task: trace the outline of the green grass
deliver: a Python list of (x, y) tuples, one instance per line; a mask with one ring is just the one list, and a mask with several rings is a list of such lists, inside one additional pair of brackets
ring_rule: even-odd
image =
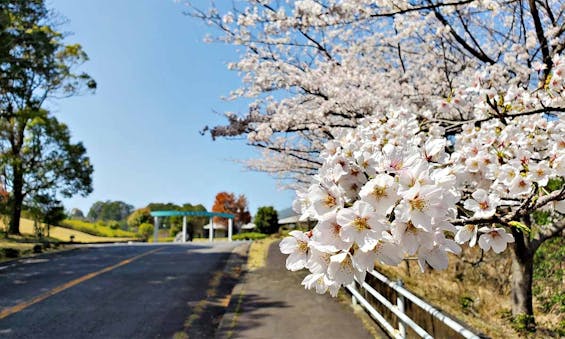
[(113, 229), (100, 223), (92, 223), (84, 221), (78, 220), (65, 220), (61, 223), (61, 227), (64, 227), (89, 234), (102, 237), (111, 237), (134, 238), (139, 237), (139, 235), (133, 232), (121, 230), (122, 229)]
[(540, 246), (535, 255), (533, 293), (541, 313), (547, 316), (554, 315), (553, 323), (557, 323), (557, 330), (560, 336), (565, 336), (565, 290), (563, 283), (565, 276), (565, 242), (565, 238), (561, 237), (556, 237), (546, 241)]
[(265, 267), (269, 248), (273, 242), (282, 239), (278, 234), (274, 234), (267, 237), (253, 241), (250, 247), (248, 254), (247, 268), (250, 270), (255, 270), (260, 268)]
[[(175, 237), (159, 237), (158, 240), (158, 242), (173, 242)], [(148, 243), (150, 243), (154, 242), (154, 240), (153, 236), (150, 236), (147, 240)]]
[(247, 233), (242, 233), (233, 235), (232, 238), (234, 240), (257, 240), (264, 239), (268, 236), (266, 234), (255, 232), (245, 232)]

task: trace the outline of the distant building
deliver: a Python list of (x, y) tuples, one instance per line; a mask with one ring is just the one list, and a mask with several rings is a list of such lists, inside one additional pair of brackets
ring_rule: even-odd
[(256, 229), (256, 225), (255, 224), (251, 222), (241, 226), (241, 232), (250, 232)]
[(288, 229), (293, 229), (297, 228), (304, 229), (311, 229), (315, 226), (317, 222), (315, 220), (309, 219), (303, 221), (299, 220), (300, 216), (290, 208), (281, 211), (279, 215), (286, 216), (278, 220), (279, 227), (283, 226)]
[[(227, 237), (227, 226), (223, 225), (219, 223), (213, 223), (214, 237), (214, 238), (219, 237)], [(208, 237), (209, 235), (210, 223), (207, 224), (203, 226), (204, 233), (204, 237)]]

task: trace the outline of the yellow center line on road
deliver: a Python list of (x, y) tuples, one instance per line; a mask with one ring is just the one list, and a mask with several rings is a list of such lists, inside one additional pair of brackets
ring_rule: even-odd
[(0, 313), (0, 320), (5, 318), (13, 314), (21, 311), (29, 307), (63, 291), (83, 282), (93, 278), (101, 274), (108, 272), (117, 268), (128, 264), (136, 260), (161, 250), (163, 248), (159, 248), (152, 250), (130, 258), (124, 260), (112, 266), (107, 267), (98, 271), (90, 273), (61, 285), (54, 288), (32, 299), (4, 309)]

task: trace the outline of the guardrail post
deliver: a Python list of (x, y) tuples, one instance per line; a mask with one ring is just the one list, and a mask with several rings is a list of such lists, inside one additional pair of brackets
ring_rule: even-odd
[[(396, 301), (398, 310), (402, 313), (406, 312), (405, 311), (405, 299), (403, 295), (397, 291), (396, 293), (397, 295), (397, 299)], [(406, 330), (404, 322), (400, 319), (398, 319), (398, 329), (400, 338), (406, 338)], [(403, 286), (403, 282), (399, 279), (396, 283), (397, 286), (401, 287)]]

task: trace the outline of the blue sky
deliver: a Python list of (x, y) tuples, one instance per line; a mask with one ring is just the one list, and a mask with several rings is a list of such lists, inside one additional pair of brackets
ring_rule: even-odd
[(280, 210), (291, 205), (295, 192), (280, 190), (275, 180), (266, 174), (248, 171), (232, 160), (255, 157), (257, 153), (244, 142), (224, 139), (213, 141), (209, 135), (202, 136), (198, 132), (205, 126), (225, 123), (223, 116), (213, 113), (229, 110), (245, 110), (244, 103), (222, 101), (221, 97), (227, 95), (241, 83), (236, 73), (226, 70), (226, 63), (237, 59), (237, 50), (231, 46), (204, 43), (203, 38), (212, 28), (197, 20), (183, 15), (184, 5), (172, 0), (47, 0), (48, 5), (70, 21), (58, 29), (72, 34), (66, 39), (70, 43), (80, 43), (91, 59), (80, 68), (94, 77), (98, 84), (97, 94), (80, 96), (50, 102), (49, 106), (59, 119), (68, 124), (74, 140), (83, 142), (94, 165), (94, 192), (86, 198), (76, 197), (63, 201), (67, 209), (78, 207), (86, 213), (94, 201), (102, 200), (121, 200), (140, 208), (150, 202), (201, 203), (210, 210), (217, 192), (226, 191), (247, 196), (251, 213), (255, 213), (258, 207), (271, 205)]

